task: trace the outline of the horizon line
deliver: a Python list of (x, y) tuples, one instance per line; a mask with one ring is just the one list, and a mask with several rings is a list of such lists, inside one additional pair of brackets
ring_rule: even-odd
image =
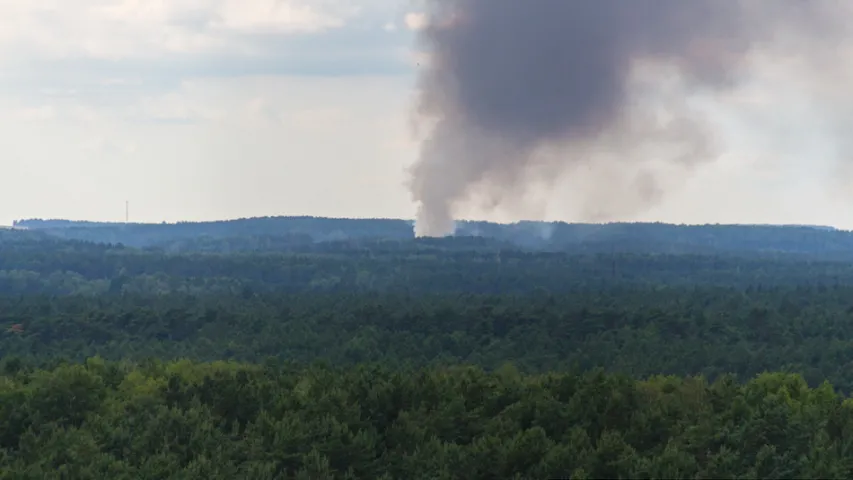
[[(213, 220), (180, 220), (171, 222), (163, 221), (135, 222), (94, 220), (62, 218), (27, 218), (14, 220), (11, 226), (0, 226), (10, 228), (26, 222), (61, 222), (75, 224), (97, 224), (113, 226), (128, 225), (153, 226), (160, 225), (205, 224), (234, 222), (267, 219), (313, 219), (339, 221), (385, 221), (406, 222), (414, 226), (416, 220), (396, 217), (345, 217), (314, 215), (268, 215), (264, 216), (224, 218)], [(733, 223), (710, 222), (698, 223), (655, 221), (630, 221), (618, 220), (597, 222), (585, 221), (543, 220), (533, 220), (527, 219), (509, 222), (472, 219), (459, 219), (454, 222), (460, 224), (488, 224), (504, 226), (520, 225), (524, 224), (579, 225), (661, 225), (694, 227), (709, 226), (777, 227), (829, 229), (839, 231), (849, 231), (833, 225), (798, 223), (759, 223), (755, 222)]]

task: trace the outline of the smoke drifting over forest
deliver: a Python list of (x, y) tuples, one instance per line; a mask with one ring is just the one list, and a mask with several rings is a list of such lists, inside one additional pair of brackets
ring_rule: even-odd
[[(610, 154), (628, 168), (648, 161), (686, 167), (713, 160), (721, 153), (707, 115), (686, 101), (693, 94), (719, 95), (735, 88), (751, 75), (756, 59), (797, 56), (810, 63), (810, 52), (833, 47), (848, 39), (849, 2), (838, 0), (427, 0), (427, 26), (420, 31), (420, 46), (429, 58), (421, 64), (418, 116), (431, 128), (412, 171), (411, 193), (420, 206), (415, 229), (419, 235), (437, 236), (453, 233), (454, 208), (478, 191), (499, 204), (524, 191), (534, 179), (545, 180), (584, 163), (594, 163)], [(653, 176), (637, 185), (638, 197), (652, 199), (658, 192)], [(607, 189), (606, 181), (592, 188)], [(820, 75), (833, 75), (825, 67)]]

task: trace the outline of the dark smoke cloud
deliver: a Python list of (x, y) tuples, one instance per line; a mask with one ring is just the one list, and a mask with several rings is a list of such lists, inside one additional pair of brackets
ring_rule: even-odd
[[(629, 154), (638, 150), (671, 147), (667, 159), (682, 166), (713, 159), (717, 153), (713, 132), (703, 115), (684, 101), (690, 92), (726, 92), (748, 76), (750, 63), (756, 54), (794, 54), (830, 45), (846, 34), (841, 27), (847, 19), (844, 0), (428, 0), (429, 26), (420, 32), (420, 43), (431, 58), (421, 65), (419, 117), (434, 123), (412, 172), (411, 192), (420, 206), (416, 227), (420, 235), (440, 235), (452, 233), (454, 207), (469, 198), (475, 188), (485, 187), (493, 198), (523, 189), (532, 175), (547, 178), (585, 162), (596, 162), (594, 152), (610, 151), (624, 166), (662, 156), (653, 152), (635, 160)], [(648, 92), (639, 94), (637, 79), (644, 70)], [(657, 190), (646, 181), (637, 195)]]

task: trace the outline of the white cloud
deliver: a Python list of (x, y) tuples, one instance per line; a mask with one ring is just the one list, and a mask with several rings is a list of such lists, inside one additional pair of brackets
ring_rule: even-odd
[(238, 52), (245, 48), (245, 37), (260, 34), (278, 34), (283, 35), (316, 33), (341, 27), (359, 12), (347, 2), (323, 2), (304, 0), (6, 0), (0, 0), (0, 57), (18, 54), (45, 56), (51, 58), (83, 57), (109, 59), (158, 56), (167, 53), (186, 54), (212, 52)]
[(424, 28), (428, 25), (428, 18), (426, 14), (419, 12), (410, 12), (405, 15), (404, 20), (407, 27), (411, 30), (415, 31), (420, 30)]
[(30, 216), (106, 219), (121, 219), (125, 199), (130, 199), (133, 218), (148, 221), (215, 218), (289, 213), (300, 214), (408, 216), (412, 207), (403, 184), (404, 168), (411, 159), (412, 149), (387, 149), (388, 143), (405, 137), (410, 85), (403, 58), (408, 39), (404, 33), (382, 29), (389, 20), (403, 16), (396, 5), (404, 0), (13, 0), (0, 0), (0, 149), (4, 187), (0, 192), (0, 224)]
[(246, 0), (227, 0), (222, 3), (220, 13), (210, 25), (216, 28), (232, 29), (236, 31), (258, 33), (264, 32), (283, 33), (313, 33), (343, 26), (346, 18), (353, 12), (341, 12), (337, 15), (317, 9), (307, 4), (297, 4), (293, 2), (283, 2), (279, 0), (258, 0), (254, 2), (246, 2)]
[(56, 118), (56, 111), (54, 107), (50, 105), (42, 105), (44, 106), (32, 107), (24, 107), (19, 109), (16, 116), (26, 121), (39, 121), (52, 120)]
[(184, 80), (177, 89), (160, 93), (131, 89), (107, 103), (94, 103), (87, 95), (53, 98), (47, 107), (28, 108), (22, 100), (0, 95), (0, 151), (5, 161), (0, 169), (5, 185), (0, 191), (0, 225), (21, 217), (41, 216), (121, 220), (124, 200), (130, 199), (133, 218), (142, 221), (201, 219), (286, 214), (410, 216), (412, 207), (404, 186), (404, 171), (414, 151), (410, 148), (388, 148), (388, 142), (406, 138), (406, 116), (411, 83), (403, 77), (302, 77), (268, 76)]

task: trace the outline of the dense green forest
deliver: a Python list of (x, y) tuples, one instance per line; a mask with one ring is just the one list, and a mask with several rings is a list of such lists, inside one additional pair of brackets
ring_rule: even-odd
[(468, 363), (492, 369), (510, 361), (521, 371), (535, 373), (577, 367), (585, 369), (599, 367), (641, 378), (658, 373), (683, 375), (702, 374), (711, 379), (729, 372), (745, 380), (768, 369), (801, 373), (814, 386), (827, 379), (843, 392), (853, 392), (853, 287), (817, 289), (802, 288), (743, 291), (723, 289), (633, 289), (554, 295), (504, 295), (268, 294), (200, 296), (180, 294), (152, 297), (145, 295), (53, 298), (45, 297), (0, 297), (0, 320), (10, 329), (0, 334), (0, 350), (33, 365), (50, 358), (81, 360), (96, 354), (109, 359), (184, 358), (209, 361), (221, 359), (261, 362), (270, 357), (307, 364), (319, 360), (345, 365), (367, 362), (416, 366)]
[(741, 385), (724, 376), (711, 384), (701, 378), (654, 377), (644, 382), (601, 372), (566, 372), (526, 376), (507, 366), (490, 373), (469, 366), (396, 371), (382, 366), (336, 368), (327, 366), (249, 365), (232, 363), (150, 362), (134, 366), (93, 358), (81, 365), (59, 364), (47, 369), (30, 370), (7, 362), (0, 383), (0, 479), (162, 479), (299, 479), (364, 478), (375, 479), (722, 478), (849, 478), (853, 468), (853, 402), (840, 398), (827, 383), (812, 390), (796, 375), (766, 374)]
[(659, 224), (460, 223), (456, 236), (436, 239), (412, 239), (411, 223), (400, 220), (346, 220), (283, 216), (222, 222), (151, 225), (28, 220), (0, 234), (0, 478), (850, 478), (853, 474), (853, 402), (853, 320), (853, 233), (808, 226), (679, 226)]
[(705, 254), (640, 253), (615, 250), (604, 253), (585, 253), (522, 250), (485, 237), (451, 237), (443, 239), (394, 240), (382, 239), (357, 242), (319, 242), (291, 252), (178, 253), (61, 239), (39, 231), (0, 231), (0, 294), (96, 294), (121, 292), (155, 294), (178, 292), (203, 294), (214, 292), (327, 292), (346, 293), (372, 291), (407, 293), (530, 293), (544, 290), (557, 293), (590, 288), (609, 288), (615, 284), (688, 286), (705, 285), (744, 288), (752, 286), (853, 285), (853, 262), (817, 259), (797, 253)]

